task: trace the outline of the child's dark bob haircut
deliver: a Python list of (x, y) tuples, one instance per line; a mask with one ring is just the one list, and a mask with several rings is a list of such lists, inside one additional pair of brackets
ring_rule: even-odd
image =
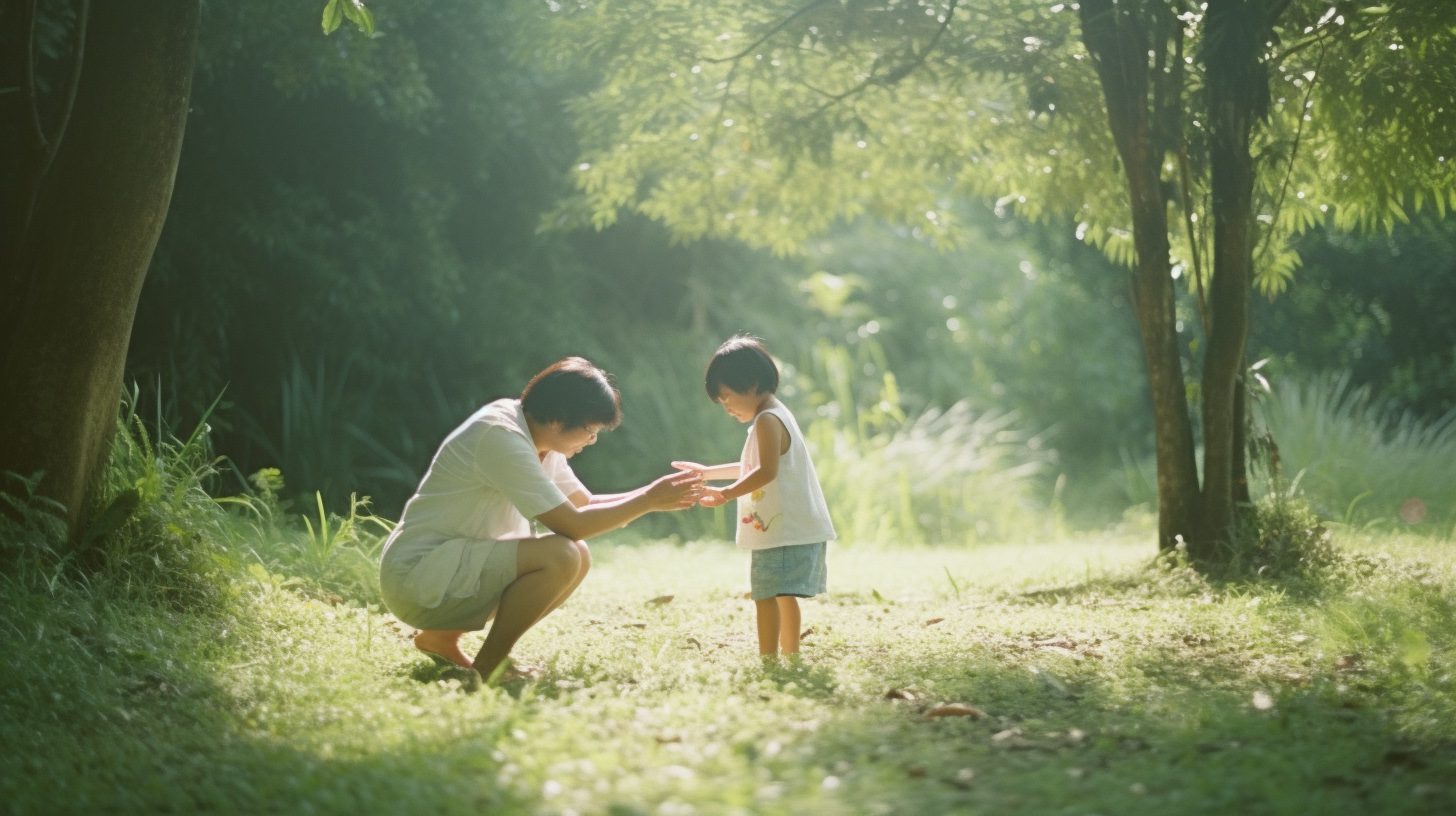
[(735, 335), (719, 347), (708, 365), (705, 376), (705, 386), (709, 399), (717, 402), (720, 388), (725, 386), (732, 391), (742, 394), (755, 391), (760, 394), (775, 393), (779, 383), (779, 370), (760, 339), (749, 335)]
[(520, 397), (526, 416), (539, 423), (559, 422), (564, 429), (571, 430), (594, 425), (615, 429), (621, 422), (620, 395), (605, 372), (584, 358), (572, 356), (557, 361), (533, 377), (525, 387)]

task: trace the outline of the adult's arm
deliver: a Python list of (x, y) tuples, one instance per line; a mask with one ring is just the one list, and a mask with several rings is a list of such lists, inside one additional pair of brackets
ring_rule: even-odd
[[(582, 496), (576, 492), (563, 503), (534, 517), (553, 532), (574, 540), (583, 540), (623, 526), (650, 512), (682, 509), (696, 504), (701, 488), (701, 478), (695, 473), (679, 471), (664, 476), (635, 491), (608, 497)], [(578, 498), (587, 498), (587, 504), (577, 505)]]

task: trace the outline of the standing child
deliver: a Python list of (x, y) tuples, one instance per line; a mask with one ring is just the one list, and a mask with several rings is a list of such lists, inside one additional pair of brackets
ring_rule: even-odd
[(755, 603), (760, 654), (765, 657), (799, 654), (801, 616), (797, 598), (814, 596), (826, 591), (826, 544), (836, 536), (802, 433), (791, 412), (775, 396), (780, 372), (760, 340), (740, 334), (721, 344), (706, 369), (705, 384), (708, 396), (736, 420), (750, 425), (739, 463), (710, 466), (678, 461), (674, 467), (699, 473), (704, 480), (734, 480), (721, 488), (704, 487), (700, 505), (716, 507), (737, 498), (737, 546), (751, 551), (751, 596)]

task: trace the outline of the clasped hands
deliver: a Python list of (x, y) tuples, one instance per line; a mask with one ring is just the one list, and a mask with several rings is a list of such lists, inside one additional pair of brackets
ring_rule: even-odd
[(697, 482), (699, 486), (697, 493), (696, 503), (700, 506), (712, 508), (724, 505), (730, 500), (721, 489), (712, 487), (705, 483), (707, 467), (697, 463), (689, 461), (676, 460), (671, 463), (679, 474), (691, 475)]

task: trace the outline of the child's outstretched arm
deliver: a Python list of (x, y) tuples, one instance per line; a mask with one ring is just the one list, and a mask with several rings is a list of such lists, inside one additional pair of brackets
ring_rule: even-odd
[(715, 465), (704, 465), (690, 461), (676, 460), (670, 463), (675, 469), (698, 473), (703, 480), (738, 480), (741, 470), (741, 465), (737, 462)]
[(699, 503), (704, 506), (715, 507), (766, 486), (777, 477), (780, 457), (788, 439), (787, 430), (779, 419), (765, 412), (755, 420), (755, 431), (759, 464), (751, 470), (742, 474), (735, 482), (722, 488), (704, 487)]

